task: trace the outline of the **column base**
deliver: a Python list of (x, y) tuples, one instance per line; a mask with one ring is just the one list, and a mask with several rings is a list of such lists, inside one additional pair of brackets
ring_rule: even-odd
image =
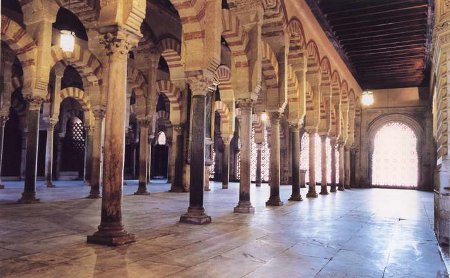
[(211, 217), (206, 214), (205, 215), (204, 208), (193, 208), (189, 207), (187, 213), (181, 216), (180, 219), (180, 223), (194, 224), (198, 225), (202, 225), (211, 223)]
[(318, 196), (317, 192), (315, 191), (309, 191), (306, 195), (307, 198), (317, 198)]
[(229, 189), (228, 184), (222, 184), (222, 189), (228, 189), (228, 187)]
[(183, 187), (175, 186), (171, 186), (171, 190), (170, 188), (169, 192), (176, 193), (183, 193), (187, 192)]
[(300, 188), (306, 188), (306, 185), (301, 185)]
[(302, 199), (301, 195), (297, 194), (299, 195), (291, 195), (291, 197), (287, 200), (292, 201), (303, 201), (303, 197)]
[(248, 213), (253, 213), (255, 212), (255, 208), (253, 207), (249, 201), (245, 201), (247, 202), (239, 202), (239, 204), (235, 207), (234, 208), (234, 213), (245, 213), (250, 214)]
[(40, 201), (40, 199), (36, 198), (36, 194), (34, 193), (28, 193), (24, 192), (23, 191), (22, 196), (17, 202), (21, 204), (28, 204), (39, 203)]
[(340, 191), (345, 191), (344, 187), (343, 186), (339, 186), (338, 189)]
[(137, 191), (133, 194), (136, 195), (150, 195), (150, 194), (147, 190), (147, 184), (144, 182), (139, 182), (139, 185)]
[(351, 187), (349, 186), (344, 186), (345, 189), (351, 189)]
[(318, 194), (323, 195), (328, 195), (329, 193), (326, 188), (325, 189), (321, 189), (320, 193)]
[(255, 183), (256, 187), (261, 187), (261, 183), (256, 183), (256, 185)]
[[(122, 229), (123, 230), (117, 231), (100, 230), (96, 232), (93, 235), (87, 236), (87, 243), (88, 243), (111, 246), (117, 246), (126, 244), (131, 243), (136, 241), (135, 236), (134, 234), (129, 233)], [(99, 228), (100, 229), (100, 225)]]
[(4, 189), (5, 187), (5, 185), (0, 184), (0, 189)]
[(266, 202), (266, 206), (282, 206), (283, 204), (283, 203), (280, 199), (279, 197), (272, 197)]
[(211, 188), (207, 187), (207, 189), (205, 186), (204, 191), (211, 191)]
[(49, 188), (55, 188), (56, 186), (51, 182), (46, 182), (46, 187)]
[(330, 188), (330, 192), (334, 193), (335, 192), (337, 191), (336, 185), (332, 185)]
[(100, 193), (91, 193), (85, 198), (90, 199), (100, 199), (101, 197)]

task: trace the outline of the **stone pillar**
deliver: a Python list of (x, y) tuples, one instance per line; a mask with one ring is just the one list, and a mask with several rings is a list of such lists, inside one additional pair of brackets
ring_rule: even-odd
[(0, 189), (4, 189), (6, 187), (2, 184), (1, 177), (2, 171), (3, 154), (4, 136), (4, 130), (7, 119), (8, 121), (8, 116), (2, 115), (0, 117)]
[[(21, 156), (20, 175), (20, 180), (25, 180), (26, 169), (27, 149), (27, 142), (28, 132), (28, 128), (26, 125), (23, 130), (21, 132)], [(25, 119), (27, 119), (26, 116)]]
[(344, 186), (347, 190), (348, 189), (350, 188), (350, 151), (350, 147), (345, 146), (344, 149), (345, 155), (344, 160), (345, 158), (344, 169), (345, 173)]
[(125, 231), (122, 222), (122, 196), (124, 157), (125, 134), (126, 100), (127, 68), (127, 61), (131, 38), (122, 31), (119, 30), (114, 33), (108, 33), (103, 36), (101, 40), (106, 49), (108, 69), (105, 74), (104, 83), (108, 85), (106, 94), (107, 100), (105, 123), (103, 178), (101, 215), (101, 221), (97, 231), (92, 235), (87, 237), (87, 242), (105, 245), (110, 245), (114, 246), (129, 243), (135, 241), (135, 236)]
[(292, 193), (289, 199), (291, 201), (303, 201), (300, 192), (300, 135), (299, 128), (298, 124), (294, 124), (290, 126), (291, 142), (291, 147), (292, 147), (291, 151), (292, 161), (291, 165), (292, 169)]
[(336, 192), (336, 140), (335, 138), (331, 138), (330, 140), (331, 148), (331, 187), (330, 192)]
[(173, 152), (173, 168), (174, 168), (172, 176), (172, 183), (171, 187), (170, 192), (187, 192), (187, 189), (183, 185), (183, 174), (184, 152), (184, 124), (178, 124), (173, 126), (172, 144)]
[(344, 191), (344, 183), (345, 177), (344, 164), (344, 156), (345, 158), (344, 151), (344, 147), (343, 143), (339, 143), (339, 181), (338, 190), (340, 191)]
[(43, 100), (39, 98), (27, 98), (27, 127), (28, 131), (27, 136), (26, 168), (25, 177), (24, 192), (22, 193), (22, 197), (17, 201), (20, 203), (35, 203), (40, 201), (36, 197), (36, 185), (37, 163), (38, 140), (39, 138), (39, 122), (40, 110)]
[(205, 184), (205, 132), (206, 110), (206, 94), (210, 93), (208, 87), (211, 83), (205, 77), (197, 76), (189, 79), (189, 83), (192, 93), (191, 110), (192, 108), (191, 129), (191, 137), (190, 146), (191, 150), (190, 165), (190, 196), (188, 212), (180, 217), (180, 222), (194, 224), (207, 224), (211, 222), (211, 217), (206, 214), (203, 205), (203, 193)]
[(85, 147), (84, 176), (85, 184), (89, 186), (90, 186), (92, 173), (91, 174), (92, 164), (92, 155), (93, 147), (94, 127), (88, 126), (86, 126), (85, 128), (86, 136), (85, 143)]
[(228, 189), (229, 183), (229, 179), (230, 173), (229, 169), (230, 163), (230, 145), (231, 141), (229, 137), (224, 137), (223, 140), (224, 146), (224, 150), (222, 158), (223, 158), (222, 165), (222, 189)]
[(60, 133), (58, 133), (57, 140), (57, 152), (56, 163), (55, 172), (55, 176), (57, 180), (60, 178), (61, 165), (62, 161), (62, 153), (63, 141), (64, 137), (62, 137)]
[(240, 176), (239, 197), (239, 201), (238, 205), (234, 209), (234, 213), (254, 213), (254, 208), (251, 204), (250, 197), (250, 191), (251, 177), (250, 173), (251, 153), (251, 141), (252, 119), (252, 101), (249, 99), (245, 99), (243, 100), (239, 100), (238, 104), (241, 110), (240, 123), (240, 137), (241, 141), (240, 158)]
[(53, 183), (52, 184), (53, 176), (53, 156), (54, 132), (54, 128), (58, 120), (54, 118), (50, 118), (48, 123), (49, 125), (47, 130), (46, 151), (45, 175), (46, 185), (47, 187), (52, 188), (50, 187), (55, 187)]
[(327, 166), (326, 147), (326, 141), (327, 137), (326, 135), (322, 135), (320, 136), (321, 142), (321, 189), (320, 194), (323, 195), (328, 195), (327, 182)]
[(147, 175), (149, 159), (148, 155), (149, 151), (148, 152), (149, 145), (148, 138), (148, 134), (150, 122), (147, 118), (142, 118), (138, 120), (140, 130), (139, 141), (139, 183), (137, 191), (133, 194), (138, 195), (147, 195), (151, 194), (147, 191), (147, 183), (148, 185)]
[(284, 205), (280, 198), (279, 192), (280, 180), (280, 122), (281, 115), (278, 111), (270, 113), (271, 130), (270, 141), (271, 139), (270, 166), (270, 199), (266, 202), (266, 206), (279, 206)]
[(315, 128), (312, 128), (305, 131), (309, 134), (309, 183), (308, 192), (306, 196), (308, 198), (314, 198), (318, 197), (318, 195), (316, 191), (316, 186), (315, 165), (315, 135), (317, 131)]
[(256, 173), (256, 187), (260, 187), (262, 183), (262, 143), (257, 143), (256, 146), (257, 150)]
[(91, 178), (90, 183), (91, 189), (88, 198), (101, 198), (100, 191), (101, 169), (102, 138), (103, 121), (106, 112), (104, 108), (94, 108), (93, 113), (95, 121), (95, 125), (93, 130), (94, 134), (92, 143), (92, 147)]

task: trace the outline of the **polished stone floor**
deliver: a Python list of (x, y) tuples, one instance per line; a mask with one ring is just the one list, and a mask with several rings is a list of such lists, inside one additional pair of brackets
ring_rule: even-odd
[(84, 199), (90, 189), (79, 182), (56, 182), (57, 188), (46, 189), (41, 182), (37, 192), (42, 203), (24, 206), (13, 202), (19, 198), (22, 185), (18, 182), (6, 182), (6, 189), (0, 191), (0, 277), (201, 277), (447, 277), (445, 266), (441, 258), (432, 228), (433, 214), (433, 194), (425, 192), (381, 189), (348, 190), (299, 202), (288, 202), (290, 186), (282, 186), (281, 193), (285, 206), (267, 208), (264, 204), (269, 195), (269, 188), (266, 184), (259, 188), (252, 187), (252, 201), (256, 208), (255, 215), (240, 215), (232, 213), (238, 198), (238, 184), (232, 184), (228, 190), (222, 190), (220, 184), (212, 183), (210, 192), (205, 192), (205, 209), (213, 218), (213, 223), (204, 227), (178, 223), (179, 216), (187, 210), (188, 193), (168, 193), (168, 184), (152, 183), (149, 188), (153, 194), (149, 196), (132, 196), (137, 187), (137, 181), (128, 181), (124, 189), (123, 217), (126, 228), (137, 235), (137, 243), (115, 248), (86, 244), (86, 235), (94, 233), (100, 220), (99, 209), (101, 200)]

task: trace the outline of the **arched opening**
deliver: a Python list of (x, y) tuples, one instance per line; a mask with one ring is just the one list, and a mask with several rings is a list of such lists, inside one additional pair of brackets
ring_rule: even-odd
[(392, 121), (385, 124), (375, 133), (373, 144), (373, 151), (371, 159), (372, 181), (372, 186), (381, 186), (401, 188), (416, 188), (418, 185), (418, 166), (419, 162), (417, 149), (418, 139), (414, 131), (407, 125), (401, 122)]
[(165, 132), (161, 131), (156, 135), (152, 153), (152, 166), (151, 164), (152, 170), (152, 178), (161, 180), (162, 179), (167, 179), (168, 171), (168, 153), (167, 138)]

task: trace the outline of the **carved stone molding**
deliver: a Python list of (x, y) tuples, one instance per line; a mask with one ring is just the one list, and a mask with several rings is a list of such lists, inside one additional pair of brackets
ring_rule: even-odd
[(28, 96), (30, 97), (26, 97), (25, 99), (28, 104), (28, 109), (31, 110), (40, 110), (41, 106), (45, 99), (38, 97)]
[(214, 85), (212, 79), (208, 78), (203, 75), (195, 75), (197, 76), (188, 77), (188, 83), (193, 95), (205, 95), (209, 92), (213, 90)]
[(92, 111), (95, 119), (103, 119), (105, 117), (106, 113), (106, 109), (104, 108), (94, 108)]
[(133, 42), (132, 41), (123, 31), (120, 31), (116, 32), (108, 32), (102, 35), (99, 42), (105, 47), (107, 56), (111, 56), (115, 54), (126, 56), (131, 48), (135, 45), (131, 43)]

